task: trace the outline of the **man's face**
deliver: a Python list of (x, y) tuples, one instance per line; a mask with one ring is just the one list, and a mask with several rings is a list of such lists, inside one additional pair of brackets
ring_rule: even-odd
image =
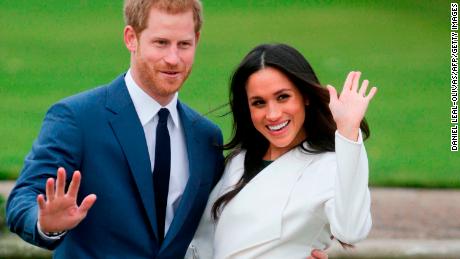
[(194, 23), (192, 10), (176, 14), (169, 14), (152, 7), (149, 15), (147, 27), (140, 33), (136, 36), (132, 27), (128, 26), (125, 29), (125, 41), (128, 48), (131, 52), (131, 66), (133, 77), (137, 84), (147, 93), (161, 104), (166, 105), (180, 88), (191, 72), (193, 62), (199, 34), (194, 32)]

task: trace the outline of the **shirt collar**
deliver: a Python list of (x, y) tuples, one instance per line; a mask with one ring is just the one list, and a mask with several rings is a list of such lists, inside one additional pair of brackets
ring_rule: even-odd
[[(126, 74), (124, 79), (129, 93), (141, 123), (143, 127), (155, 116), (162, 107), (159, 103), (145, 92), (143, 90), (134, 80), (131, 74), (131, 69), (129, 69)], [(176, 92), (173, 98), (164, 108), (168, 109), (170, 113), (174, 126), (177, 127), (179, 126), (179, 119), (177, 107), (178, 93)]]

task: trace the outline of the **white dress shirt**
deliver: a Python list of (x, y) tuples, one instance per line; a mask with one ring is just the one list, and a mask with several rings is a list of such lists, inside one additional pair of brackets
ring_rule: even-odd
[(157, 112), (162, 108), (167, 108), (170, 113), (167, 124), (170, 136), (171, 144), (171, 166), (167, 206), (166, 210), (165, 229), (165, 236), (169, 228), (173, 219), (175, 212), (178, 207), (189, 177), (189, 172), (187, 151), (184, 130), (181, 124), (177, 107), (178, 96), (177, 92), (170, 103), (163, 107), (145, 92), (140, 87), (133, 79), (129, 69), (125, 76), (125, 82), (129, 93), (141, 123), (144, 130), (147, 145), (151, 164), (151, 172), (153, 173), (155, 157), (156, 131), (158, 120)]

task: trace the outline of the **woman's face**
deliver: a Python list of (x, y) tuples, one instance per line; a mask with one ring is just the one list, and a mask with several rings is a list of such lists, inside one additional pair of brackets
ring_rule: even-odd
[(305, 118), (305, 106), (308, 101), (304, 99), (301, 93), (289, 79), (281, 72), (274, 68), (268, 67), (258, 71), (250, 76), (247, 83), (246, 88), (248, 99), (248, 103), (252, 121), (254, 126), (270, 143), (270, 144), (264, 159), (269, 160), (274, 160), (304, 140), (306, 136), (303, 126)]

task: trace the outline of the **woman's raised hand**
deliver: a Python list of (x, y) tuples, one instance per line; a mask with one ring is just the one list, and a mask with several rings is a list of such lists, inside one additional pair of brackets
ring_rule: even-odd
[(362, 73), (353, 71), (348, 74), (341, 93), (338, 98), (336, 89), (330, 85), (326, 85), (330, 95), (330, 101), (329, 106), (332, 114), (337, 126), (337, 129), (341, 135), (351, 140), (355, 141), (358, 139), (358, 135), (360, 124), (366, 112), (369, 103), (372, 99), (377, 91), (377, 87), (372, 87), (368, 94), (366, 94), (369, 81), (364, 79), (360, 88), (359, 85), (359, 80)]

